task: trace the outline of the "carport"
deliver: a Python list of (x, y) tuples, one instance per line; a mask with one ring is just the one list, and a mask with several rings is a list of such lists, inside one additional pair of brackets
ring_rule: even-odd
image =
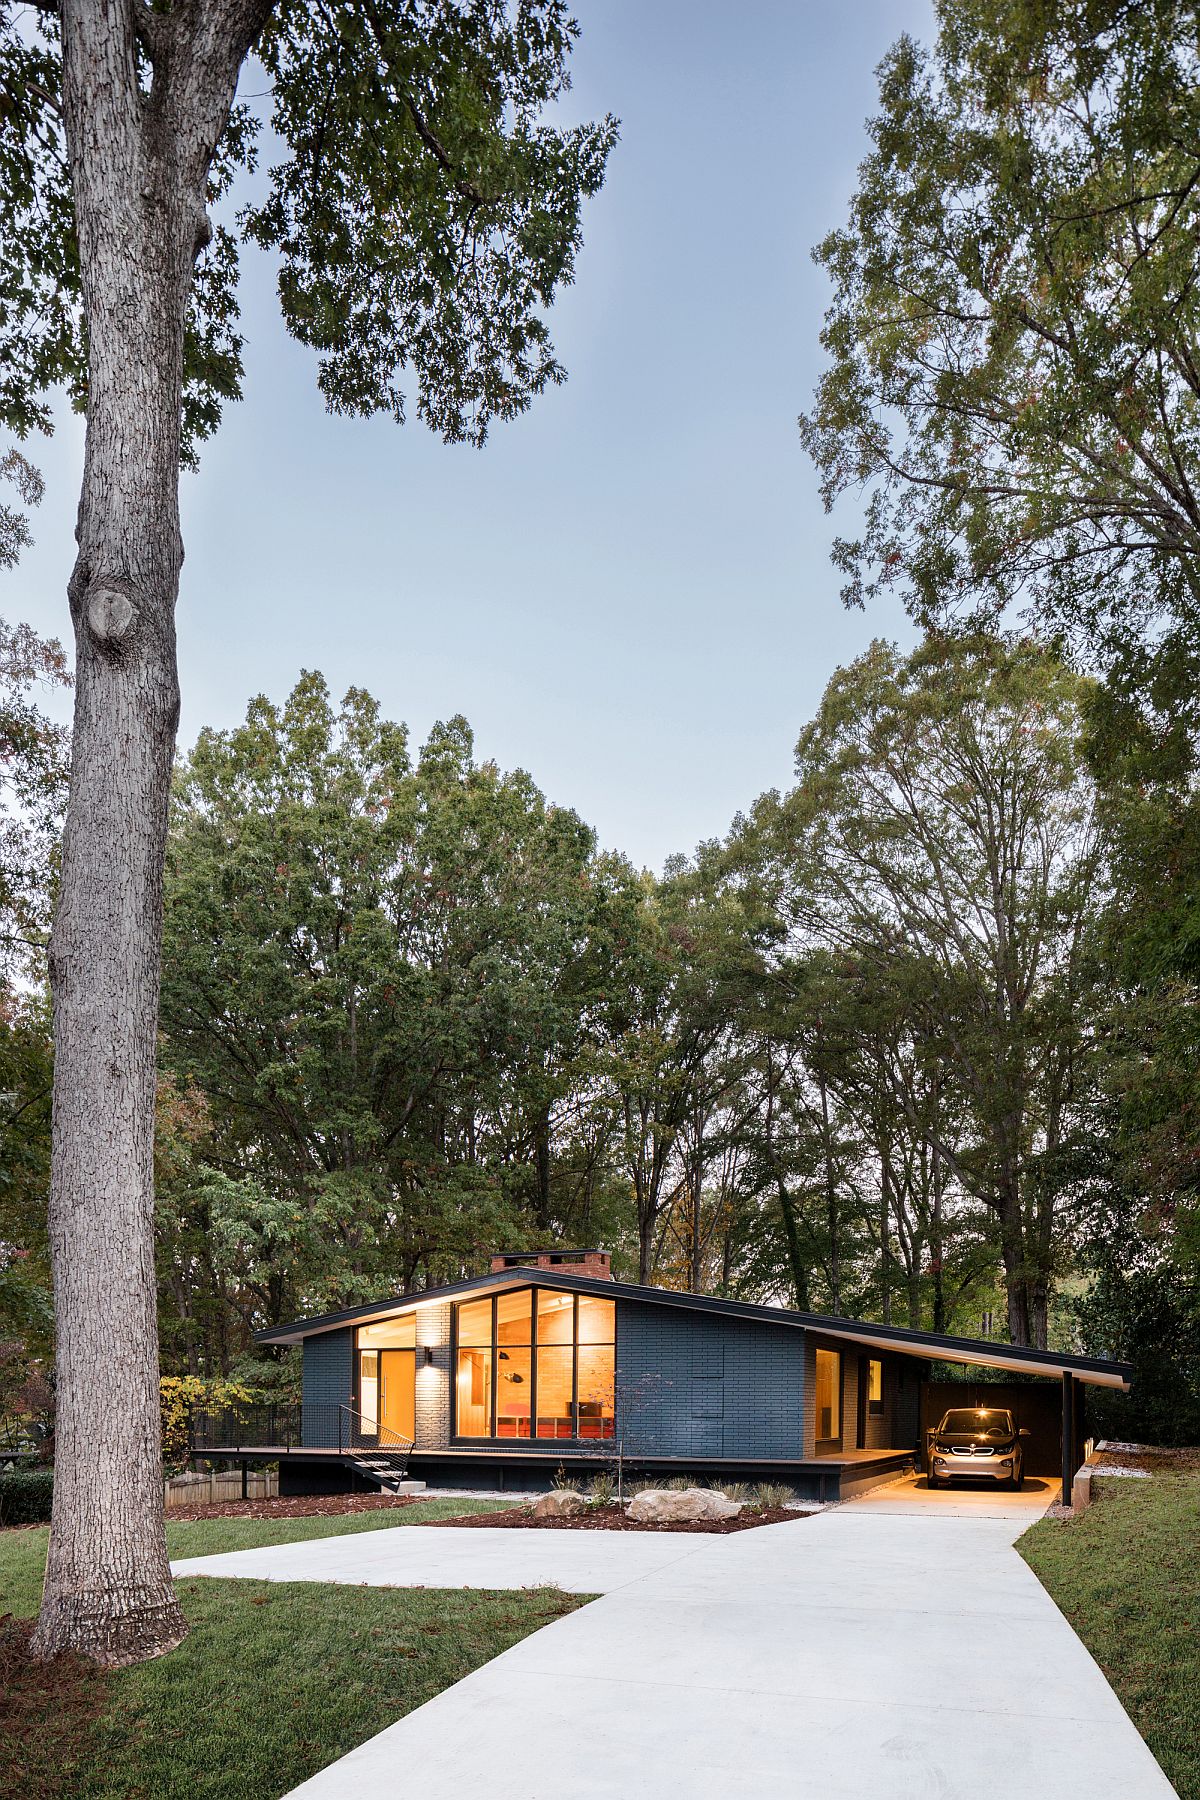
[[(824, 1334), (915, 1360), (921, 1365), (920, 1453), (924, 1459), (928, 1426), (950, 1405), (1006, 1407), (1013, 1412), (1019, 1425), (1027, 1421), (1037, 1447), (1037, 1474), (1050, 1474), (1050, 1460), (1057, 1461), (1056, 1476), (1063, 1504), (1069, 1506), (1075, 1474), (1083, 1462), (1086, 1436), (1086, 1394), (1088, 1387), (1103, 1387), (1127, 1393), (1133, 1379), (1131, 1366), (1111, 1360), (886, 1326), (825, 1322)], [(927, 1364), (937, 1361), (980, 1370), (980, 1379), (957, 1384), (930, 1381)], [(1001, 1371), (1021, 1378), (1012, 1382), (997, 1381), (992, 1371)]]

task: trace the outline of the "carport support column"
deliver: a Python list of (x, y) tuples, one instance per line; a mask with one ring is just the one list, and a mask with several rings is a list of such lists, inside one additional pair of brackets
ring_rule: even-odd
[(1075, 1377), (1068, 1372), (1062, 1375), (1062, 1486), (1061, 1501), (1064, 1508), (1072, 1505), (1072, 1491), (1075, 1469)]

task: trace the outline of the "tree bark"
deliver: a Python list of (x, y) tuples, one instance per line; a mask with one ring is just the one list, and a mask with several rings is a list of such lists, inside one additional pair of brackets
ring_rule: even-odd
[(164, 1652), (179, 1642), (188, 1629), (171, 1584), (164, 1533), (153, 1224), (153, 1150), (163, 862), (178, 706), (174, 614), (182, 558), (178, 490), (184, 330), (195, 258), (208, 233), (204, 204), (208, 168), (233, 98), (238, 69), (260, 21), (234, 0), (203, 0), (176, 15), (136, 11), (154, 77), (147, 89), (139, 78), (134, 9), (128, 0), (63, 0), (63, 93), (88, 333), (89, 383), (84, 469), (77, 528), (78, 556), (68, 589), (77, 656), (72, 778), (64, 837), (61, 887), (50, 947), (56, 1049), (50, 1215), (57, 1331), (58, 1443), (49, 1557), (33, 1649), (43, 1657), (69, 1649), (112, 1667)]

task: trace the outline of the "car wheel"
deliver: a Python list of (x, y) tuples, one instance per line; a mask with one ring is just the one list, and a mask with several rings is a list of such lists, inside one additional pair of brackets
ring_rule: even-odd
[(1021, 1491), (1023, 1487), (1024, 1473), (1022, 1463), (1015, 1469), (1011, 1484), (1014, 1491)]
[(941, 1485), (939, 1480), (931, 1471), (927, 1477), (927, 1487), (931, 1490), (936, 1490)]

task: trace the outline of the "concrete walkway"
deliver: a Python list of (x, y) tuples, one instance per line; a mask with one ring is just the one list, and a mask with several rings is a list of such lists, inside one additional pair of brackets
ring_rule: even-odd
[(307, 1551), (306, 1578), (410, 1582), (419, 1568), (427, 1585), (445, 1585), (461, 1544), (458, 1572), (490, 1585), (516, 1585), (540, 1557), (538, 1579), (575, 1573), (570, 1558), (591, 1557), (588, 1580), (606, 1596), (539, 1631), (296, 1789), (291, 1800), (457, 1800), (484, 1793), (492, 1800), (888, 1800), (1007, 1800), (1037, 1790), (1064, 1800), (1170, 1800), (1172, 1791), (1096, 1666), (1011, 1544), (1038, 1508), (1031, 1500), (980, 1508), (973, 1494), (958, 1509), (904, 1488), (886, 1489), (816, 1517), (726, 1537), (668, 1537), (406, 1528), (193, 1561), (180, 1570), (302, 1578), (293, 1553)]
[(551, 1584), (572, 1593), (601, 1594), (648, 1575), (715, 1541), (706, 1534), (635, 1534), (557, 1530), (513, 1530), (447, 1526), (401, 1526), (183, 1560), (171, 1564), (176, 1576), (210, 1575), (280, 1581), (340, 1582), (359, 1585), (502, 1589)]

